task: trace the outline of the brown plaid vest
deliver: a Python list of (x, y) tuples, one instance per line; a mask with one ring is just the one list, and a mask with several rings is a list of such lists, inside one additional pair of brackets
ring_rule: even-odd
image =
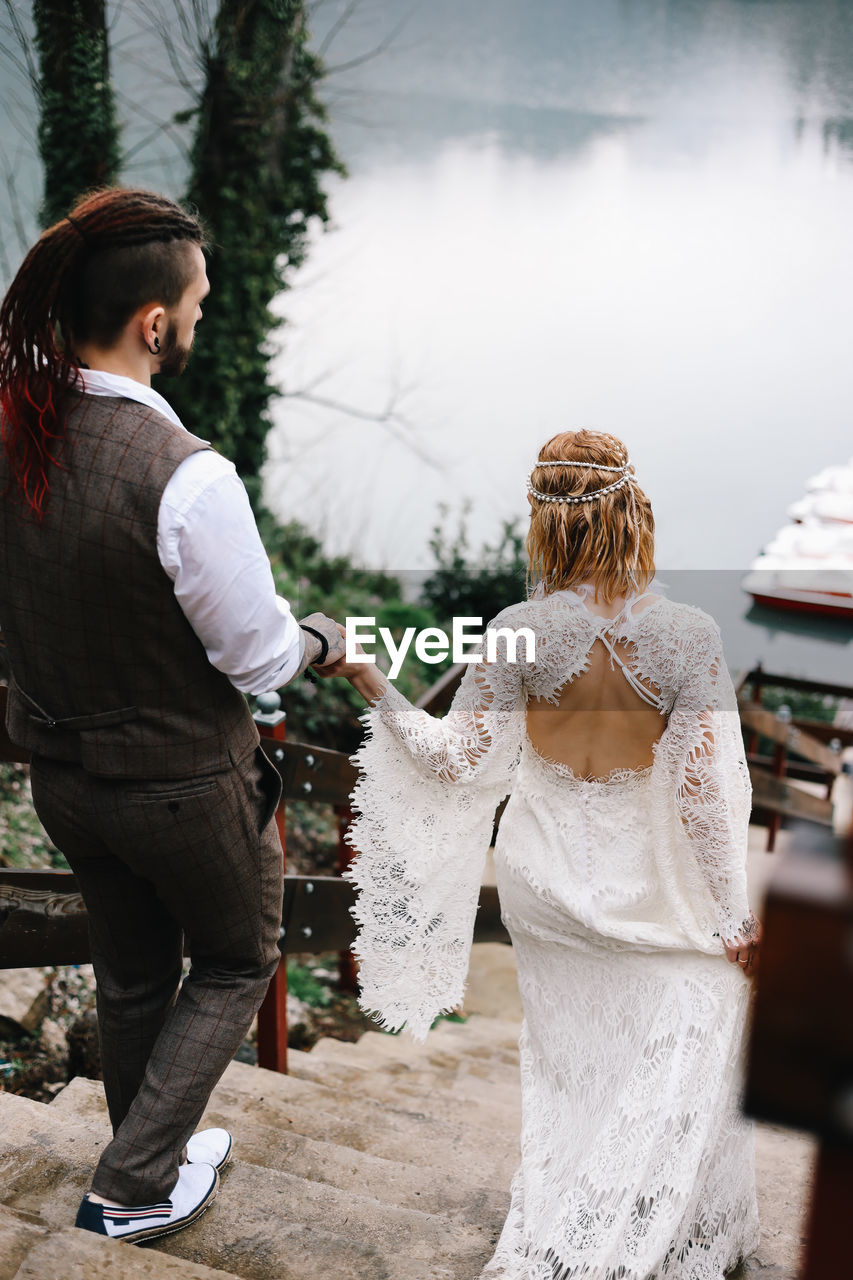
[(211, 663), (175, 598), (172, 583), (159, 562), (156, 543), (159, 502), (166, 484), (181, 461), (207, 445), (147, 406), (126, 399), (82, 395), (72, 409), (58, 457), (62, 467), (50, 467), (50, 493), (40, 526), (8, 483), (8, 467), (0, 448), (0, 621), (12, 674), (6, 723), (12, 739), (34, 753), (79, 764), (94, 774), (123, 778), (189, 777), (222, 771), (254, 749), (259, 738), (245, 699)]

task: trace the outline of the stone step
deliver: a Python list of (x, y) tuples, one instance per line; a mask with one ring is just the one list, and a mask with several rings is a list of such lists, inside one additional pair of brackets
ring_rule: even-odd
[(440, 1020), (428, 1034), (425, 1042), (416, 1042), (405, 1032), (394, 1034), (379, 1030), (368, 1030), (360, 1039), (378, 1037), (387, 1042), (389, 1048), (395, 1044), (405, 1051), (405, 1045), (415, 1052), (439, 1044), (452, 1044), (476, 1050), (479, 1056), (484, 1054), (512, 1061), (518, 1061), (521, 1022), (487, 1017), (473, 1013), (464, 1021)]
[(4, 1280), (47, 1280), (52, 1277), (62, 1280), (234, 1280), (234, 1274), (202, 1264), (172, 1257), (156, 1250), (150, 1245), (140, 1248), (69, 1227), (53, 1232), (37, 1231), (39, 1239), (22, 1260), (16, 1271), (7, 1273), (0, 1261), (0, 1277)]
[[(316, 1140), (282, 1127), (256, 1123), (242, 1115), (234, 1116), (209, 1107), (198, 1127), (223, 1126), (234, 1134), (235, 1156), (244, 1162), (285, 1172), (313, 1182), (324, 1183), (365, 1195), (390, 1205), (443, 1215), (449, 1218), (499, 1228), (508, 1210), (508, 1193), (506, 1185), (498, 1189), (475, 1183), (446, 1166), (431, 1168), (389, 1160), (331, 1142)], [(109, 1124), (101, 1082), (76, 1078), (50, 1103), (50, 1110), (69, 1120), (100, 1127), (106, 1139), (109, 1134)]]
[[(3, 1144), (0, 1150), (0, 1203), (13, 1204), (13, 1197), (26, 1193), (32, 1188), (36, 1196), (49, 1187), (57, 1175), (63, 1176), (69, 1166), (95, 1162), (109, 1137), (108, 1127), (57, 1115), (52, 1106), (0, 1091), (0, 1130), (3, 1134)], [(14, 1206), (28, 1212), (27, 1203)]]
[[(468, 1042), (477, 1041), (498, 1050), (517, 1053), (522, 1022), (521, 1018), (501, 1018), (474, 1012), (459, 1018), (439, 1018), (427, 1035), (426, 1044), (437, 1039), (464, 1037)], [(417, 1045), (406, 1031), (395, 1033), (381, 1029), (377, 1026), (364, 1034), (377, 1034), (394, 1041)]]
[[(477, 1013), (507, 1020), (513, 1019), (520, 1024), (523, 1013), (519, 993), (514, 950), (512, 946), (499, 943), (475, 943), (472, 949), (463, 1008), (466, 1014)], [(491, 853), (487, 857), (486, 878), (485, 883), (495, 883), (494, 865)]]
[[(277, 1170), (255, 1166), (235, 1159), (223, 1176), (223, 1191), (198, 1223), (149, 1245), (181, 1259), (211, 1265), (248, 1280), (322, 1280), (333, 1274), (341, 1280), (426, 1280), (427, 1276), (459, 1280), (479, 1272), (493, 1249), (497, 1226), (451, 1222), (443, 1216), (381, 1204), (367, 1196), (308, 1181)], [(90, 1125), (73, 1125), (42, 1104), (6, 1107), (4, 1098), (1, 1116), (7, 1137), (0, 1163), (0, 1198), (8, 1207), (27, 1214), (38, 1225), (58, 1231), (72, 1222), (104, 1137)]]
[(502, 1095), (495, 1086), (493, 1097), (485, 1087), (466, 1086), (456, 1081), (450, 1090), (434, 1071), (415, 1072), (407, 1069), (404, 1065), (389, 1073), (337, 1062), (323, 1061), (309, 1053), (290, 1051), (288, 1057), (289, 1072), (295, 1078), (329, 1086), (394, 1107), (417, 1107), (419, 1112), (436, 1120), (453, 1121), (488, 1132), (518, 1128), (520, 1120), (520, 1095), (518, 1089)]
[(210, 1099), (210, 1112), (228, 1116), (236, 1128), (241, 1117), (388, 1159), (420, 1166), (453, 1168), (459, 1177), (468, 1177), (476, 1185), (483, 1183), (485, 1171), (495, 1171), (488, 1180), (499, 1187), (507, 1183), (519, 1160), (518, 1128), (487, 1131), (450, 1120), (440, 1120), (415, 1109), (417, 1102), (393, 1107), (331, 1087), (235, 1062), (230, 1065)]
[[(235, 1160), (223, 1174), (221, 1193), (204, 1218), (204, 1253), (221, 1260), (220, 1265), (247, 1280), (329, 1280), (330, 1276), (375, 1280), (391, 1277), (409, 1280), (429, 1274), (467, 1280), (479, 1274), (492, 1252), (497, 1237), (495, 1229), (448, 1221), (445, 1217), (395, 1207), (325, 1184), (311, 1183), (279, 1171), (258, 1167)], [(183, 1232), (164, 1238), (161, 1247), (170, 1254), (191, 1259), (197, 1257), (198, 1243)], [(343, 1252), (339, 1241), (347, 1241)]]
[(107, 1106), (102, 1082), (79, 1076), (74, 1078), (61, 1090), (57, 1093), (49, 1104), (50, 1112), (62, 1120), (74, 1123), (93, 1123), (108, 1127), (109, 1123)]
[(488, 1056), (472, 1051), (462, 1042), (455, 1042), (445, 1038), (439, 1041), (430, 1036), (424, 1045), (415, 1044), (409, 1037), (393, 1036), (381, 1033), (367, 1032), (354, 1044), (327, 1037), (319, 1040), (310, 1052), (324, 1060), (366, 1062), (371, 1064), (396, 1063), (454, 1071), (458, 1076), (472, 1075), (482, 1079), (492, 1079), (496, 1082), (511, 1082), (518, 1079), (519, 1067), (517, 1056), (514, 1061), (507, 1056)]
[[(27, 1216), (0, 1205), (0, 1280), (13, 1280), (21, 1264), (29, 1253), (46, 1235), (45, 1229)], [(47, 1275), (62, 1275), (62, 1271), (50, 1271)]]
[(74, 1221), (80, 1198), (89, 1185), (92, 1169), (107, 1139), (107, 1131), (101, 1127), (59, 1118), (48, 1105), (0, 1092), (0, 1130), (4, 1134), (0, 1154), (0, 1202), (26, 1216), (39, 1225), (52, 1225), (43, 1212), (61, 1187), (72, 1186), (73, 1206), (69, 1216), (55, 1225), (62, 1226)]
[(467, 1016), (464, 1021), (457, 1022), (441, 1020), (428, 1036), (446, 1037), (454, 1039), (463, 1037), (470, 1042), (477, 1040), (495, 1049), (517, 1052), (521, 1024), (520, 1020), (500, 1018), (474, 1013)]
[(470, 1013), (458, 1018), (442, 1018), (437, 1021), (429, 1033), (427, 1039), (464, 1036), (469, 1039), (480, 1038), (487, 1038), (493, 1046), (511, 1050), (517, 1048), (522, 1019), (496, 1017), (479, 1013)]
[[(398, 1094), (440, 1101), (442, 1114), (447, 1115), (450, 1103), (461, 1102), (464, 1106), (463, 1117), (480, 1124), (485, 1114), (487, 1124), (493, 1123), (494, 1117), (506, 1109), (518, 1122), (520, 1116), (520, 1077), (518, 1069), (487, 1067), (466, 1058), (443, 1057), (438, 1050), (428, 1061), (424, 1055), (406, 1060), (375, 1053), (370, 1046), (363, 1049), (334, 1040), (320, 1040), (310, 1052), (310, 1068), (298, 1072), (304, 1078), (337, 1079), (343, 1071), (351, 1081), (352, 1087), (361, 1092), (359, 1081), (369, 1080), (370, 1096), (395, 1098)], [(291, 1062), (291, 1071), (305, 1065), (300, 1059)]]
[[(357, 1096), (336, 1087), (235, 1062), (231, 1063), (213, 1093), (201, 1124), (220, 1124), (237, 1131), (246, 1121), (391, 1160), (419, 1166), (448, 1167), (449, 1163), (458, 1169), (458, 1176), (482, 1185), (485, 1171), (496, 1167), (500, 1172), (495, 1184), (502, 1186), (519, 1161), (518, 1125), (498, 1133), (417, 1112), (418, 1098), (406, 1098), (399, 1107), (383, 1106), (373, 1098)], [(50, 1110), (83, 1122), (106, 1118), (106, 1107), (101, 1084), (76, 1078), (51, 1101)]]
[[(416, 1210), (497, 1232), (501, 1228), (509, 1206), (508, 1181), (501, 1187), (488, 1185), (493, 1169), (480, 1169), (480, 1182), (474, 1182), (451, 1163), (438, 1167), (410, 1164), (386, 1159), (328, 1142), (316, 1141), (299, 1134), (284, 1132), (281, 1128), (255, 1124), (241, 1118), (232, 1122), (236, 1154), (243, 1162), (283, 1171), (317, 1184), (328, 1184), (346, 1192), (356, 1192), (387, 1205)], [(201, 1123), (229, 1127), (229, 1116), (210, 1111)]]

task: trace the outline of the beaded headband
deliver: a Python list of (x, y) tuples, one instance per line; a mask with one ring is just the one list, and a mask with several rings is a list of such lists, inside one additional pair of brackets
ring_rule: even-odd
[(532, 483), (532, 472), (527, 484), (528, 493), (541, 501), (576, 504), (590, 501), (614, 491), (634, 478), (627, 473), (631, 461), (627, 456), (625, 462), (618, 466), (570, 460), (538, 460), (534, 468), (553, 466), (558, 467), (563, 466), (594, 469), (600, 471), (623, 473), (620, 479), (607, 486), (575, 496), (559, 494), (546, 494), (536, 489)]

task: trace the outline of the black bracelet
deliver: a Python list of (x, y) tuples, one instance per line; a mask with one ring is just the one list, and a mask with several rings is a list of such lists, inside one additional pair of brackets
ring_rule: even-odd
[(309, 633), (319, 640), (321, 645), (321, 654), (310, 665), (323, 664), (328, 656), (329, 649), (329, 645), (328, 641), (324, 635), (315, 629), (307, 625), (300, 623), (300, 628), (307, 633)]

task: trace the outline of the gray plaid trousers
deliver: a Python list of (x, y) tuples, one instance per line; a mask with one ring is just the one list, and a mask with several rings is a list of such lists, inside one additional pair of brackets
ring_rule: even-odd
[[(131, 1206), (166, 1200), (175, 1184), (185, 1143), (197, 1126), (212, 1091), (246, 1035), (279, 962), (283, 859), (276, 825), (271, 820), (282, 789), (278, 774), (259, 748), (229, 771), (199, 778), (160, 781), (118, 780), (90, 775), (77, 765), (34, 756), (31, 767), (34, 804), (41, 822), (76, 874), (88, 913), (105, 1090), (114, 1137), (102, 1153), (92, 1184), (95, 1193)], [(190, 939), (191, 969), (181, 984), (183, 934)]]

